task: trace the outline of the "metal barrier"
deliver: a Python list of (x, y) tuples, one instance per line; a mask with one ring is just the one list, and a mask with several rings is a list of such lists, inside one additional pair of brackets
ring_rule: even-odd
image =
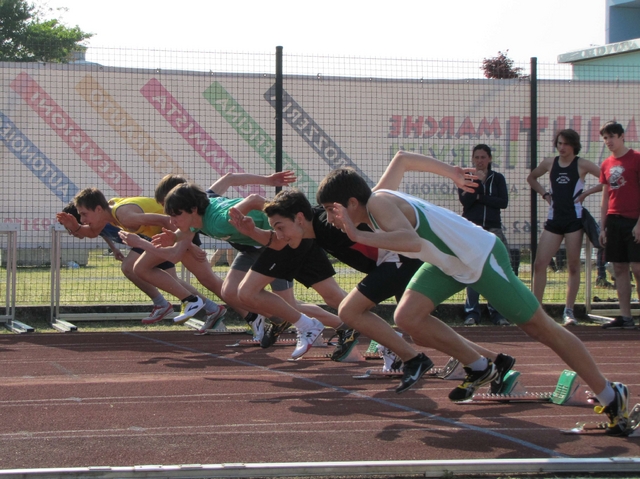
[[(104, 313), (60, 313), (61, 277), (62, 259), (61, 234), (67, 230), (60, 224), (51, 225), (51, 305), (50, 324), (52, 328), (62, 332), (73, 332), (78, 330), (77, 326), (71, 321), (105, 321), (114, 320), (118, 321), (127, 320), (140, 320), (148, 316), (149, 312)], [(204, 323), (196, 319), (192, 318), (184, 324), (193, 329), (200, 329)], [(180, 274), (182, 279), (187, 282), (190, 282), (191, 274), (182, 264)]]
[(15, 319), (16, 303), (17, 267), (17, 235), (20, 228), (20, 223), (0, 223), (0, 234), (7, 235), (6, 274), (5, 310), (5, 314), (0, 316), (0, 322), (3, 322), (6, 328), (14, 332), (20, 333), (33, 332), (34, 328), (18, 321)]

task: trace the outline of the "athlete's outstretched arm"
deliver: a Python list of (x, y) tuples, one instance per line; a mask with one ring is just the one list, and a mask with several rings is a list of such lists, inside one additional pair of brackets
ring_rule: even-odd
[(185, 238), (177, 242), (173, 245), (165, 247), (155, 245), (151, 242), (146, 240), (134, 233), (130, 233), (123, 230), (118, 233), (125, 244), (133, 248), (139, 248), (156, 255), (166, 261), (177, 263), (181, 261), (182, 257), (190, 247), (190, 240)]
[(238, 209), (232, 206), (229, 211), (229, 222), (242, 234), (265, 246), (269, 247), (272, 249), (280, 250), (286, 246), (287, 242), (278, 238), (274, 230), (266, 230), (256, 227), (253, 219), (249, 216), (247, 216)]
[(463, 168), (447, 164), (429, 156), (403, 151), (398, 151), (386, 169), (379, 181), (372, 189), (374, 191), (381, 189), (397, 190), (399, 187), (404, 175), (408, 171), (419, 171), (432, 173), (452, 179), (459, 189), (469, 192), (474, 192), (477, 184), (472, 181), (477, 178), (473, 175), (475, 168)]
[(89, 238), (97, 238), (105, 225), (94, 226), (81, 224), (72, 214), (65, 212), (60, 212), (56, 214), (56, 218), (60, 224), (62, 224), (70, 235), (80, 239)]
[(371, 196), (366, 206), (368, 211), (375, 220), (377, 225), (380, 229), (375, 232), (360, 230), (352, 220), (346, 208), (338, 203), (334, 203), (327, 211), (344, 232), (348, 235), (351, 240), (357, 243), (391, 251), (418, 252), (422, 249), (422, 242), (416, 231), (414, 226), (392, 196), (384, 191)]
[(276, 187), (287, 186), (296, 181), (296, 176), (294, 172), (290, 170), (274, 173), (270, 175), (259, 175), (247, 173), (227, 173), (214, 182), (209, 189), (219, 195), (223, 196), (230, 187), (257, 184)]

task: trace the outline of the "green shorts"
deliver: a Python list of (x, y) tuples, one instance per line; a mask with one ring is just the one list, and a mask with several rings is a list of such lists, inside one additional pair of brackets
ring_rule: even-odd
[(515, 324), (523, 324), (530, 320), (540, 305), (536, 298), (531, 291), (514, 273), (511, 266), (509, 255), (503, 243), (497, 240), (483, 268), (482, 275), (477, 282), (470, 284), (462, 284), (435, 266), (425, 263), (416, 273), (408, 285), (408, 289), (415, 291), (429, 298), (436, 306), (458, 292), (469, 286), (480, 293), (492, 306), (508, 320)]

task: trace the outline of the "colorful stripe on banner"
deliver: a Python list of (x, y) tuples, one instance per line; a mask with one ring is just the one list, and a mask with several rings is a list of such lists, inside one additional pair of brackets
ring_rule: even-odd
[(27, 103), (69, 146), (95, 172), (120, 196), (137, 196), (141, 194), (142, 190), (127, 173), (123, 170), (92, 140), (36, 81), (23, 71), (11, 83), (11, 88), (19, 94)]
[[(152, 78), (140, 89), (141, 93), (168, 122), (217, 173), (221, 175), (232, 172), (237, 173), (245, 173), (244, 169), (205, 131), (169, 91), (157, 79)], [(267, 192), (259, 185), (250, 185), (233, 187), (243, 196), (253, 193), (264, 196)]]
[[(238, 103), (224, 88), (219, 82), (214, 82), (203, 92), (203, 96), (253, 149), (268, 164), (275, 168), (275, 142), (260, 126)], [(283, 170), (293, 170), (297, 176), (296, 187), (306, 193), (314, 196), (317, 189), (317, 183), (306, 173), (304, 169), (294, 162), (290, 157), (283, 153)]]
[(65, 204), (69, 203), (77, 193), (79, 189), (27, 136), (16, 126), (8, 116), (0, 111), (0, 139), (11, 153), (25, 166), (55, 195)]
[[(375, 185), (364, 173), (344, 152), (337, 144), (313, 119), (285, 90), (283, 93), (283, 118), (322, 159), (332, 170), (341, 167), (353, 167), (361, 177), (371, 186)], [(265, 92), (264, 97), (271, 106), (275, 108), (275, 84), (270, 89)]]
[(186, 177), (185, 171), (176, 163), (134, 119), (91, 75), (87, 75), (76, 85), (75, 89), (91, 106), (152, 169), (161, 176), (168, 174), (175, 174)]

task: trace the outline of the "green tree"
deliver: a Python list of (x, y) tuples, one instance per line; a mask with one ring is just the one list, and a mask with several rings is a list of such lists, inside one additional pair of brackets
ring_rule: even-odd
[(33, 62), (68, 62), (71, 58), (71, 51), (83, 51), (87, 48), (81, 43), (94, 35), (84, 32), (77, 26), (70, 28), (62, 24), (59, 19), (44, 19), (42, 11), (25, 0), (0, 0), (0, 61)]
[(504, 53), (499, 51), (498, 56), (491, 58), (484, 58), (482, 68), (484, 71), (484, 77), (491, 79), (506, 79), (519, 78), (523, 76), (521, 72), (522, 68), (515, 68), (513, 60), (507, 57), (508, 49)]

